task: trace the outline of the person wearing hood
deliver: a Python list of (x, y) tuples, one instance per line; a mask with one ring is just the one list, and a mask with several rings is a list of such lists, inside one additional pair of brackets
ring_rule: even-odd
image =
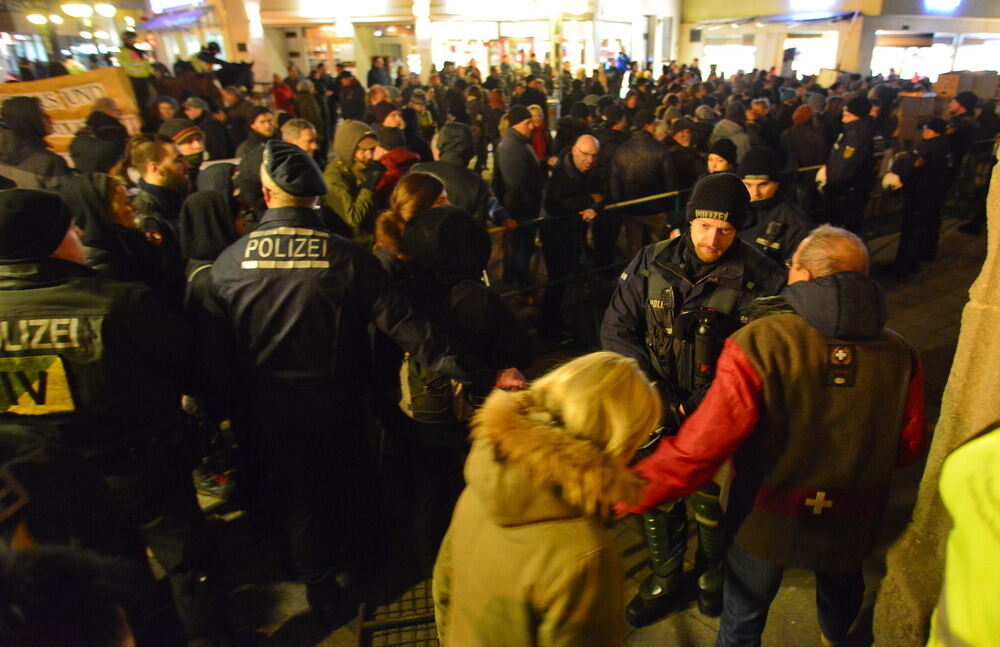
[[(139, 135), (129, 140), (129, 165), (139, 173), (139, 192), (133, 200), (138, 225), (149, 243), (160, 250), (163, 260), (164, 280), (171, 284), (183, 285), (184, 268), (179, 241), (179, 215), (181, 207), (191, 188), (191, 183), (187, 161), (173, 140), (163, 135)], [(168, 304), (179, 306), (182, 299), (182, 288), (170, 293), (167, 299)]]
[[(717, 121), (717, 116), (712, 108), (706, 104), (701, 104), (695, 110), (693, 116), (694, 143), (703, 154), (707, 154), (710, 146), (711, 136)], [(704, 97), (703, 101), (708, 100), (715, 101), (714, 97)]]
[(740, 162), (739, 174), (750, 195), (750, 216), (738, 232), (739, 237), (759, 250), (777, 263), (782, 264), (788, 259), (814, 226), (807, 214), (798, 206), (790, 201), (780, 192), (781, 178), (776, 154), (770, 148), (759, 146), (750, 149)]
[(488, 184), (483, 178), (467, 167), (474, 153), (473, 135), (469, 126), (458, 122), (450, 122), (443, 126), (432, 142), (432, 151), (436, 161), (416, 164), (411, 168), (411, 172), (422, 172), (434, 174), (444, 182), (450, 203), (464, 210), (478, 222), (485, 226), (489, 216), (489, 204), (490, 192)]
[(843, 641), (862, 604), (865, 586), (861, 566), (874, 547), (889, 498), (892, 467), (913, 464), (923, 452), (925, 432), (922, 367), (916, 351), (897, 333), (885, 327), (886, 309), (882, 288), (868, 276), (869, 260), (863, 241), (846, 230), (824, 225), (812, 231), (793, 254), (787, 287), (777, 296), (757, 302), (752, 321), (727, 339), (716, 369), (717, 376), (698, 409), (684, 422), (676, 436), (665, 438), (653, 453), (632, 468), (648, 482), (640, 504), (630, 509), (639, 513), (662, 501), (685, 496), (708, 482), (723, 463), (732, 458), (735, 470), (726, 516), (734, 542), (728, 549), (724, 604), (717, 646), (757, 645), (785, 567), (815, 570), (822, 645), (836, 645)]
[(119, 152), (123, 153), (129, 136), (127, 131), (120, 121), (122, 114), (120, 108), (114, 100), (108, 97), (101, 97), (95, 101), (92, 110), (85, 123), (91, 134), (95, 137), (106, 141), (113, 145)]
[(249, 115), (249, 131), (245, 139), (237, 148), (235, 153), (236, 157), (241, 157), (247, 153), (263, 145), (268, 141), (275, 138), (275, 125), (273, 116), (268, 108), (261, 106), (254, 106)]
[(184, 115), (202, 131), (204, 138), (204, 148), (207, 154), (207, 160), (218, 160), (231, 158), (233, 149), (229, 139), (229, 134), (224, 124), (213, 117), (209, 104), (205, 100), (198, 97), (190, 97), (182, 103)]
[(374, 150), (378, 143), (376, 137), (367, 124), (359, 121), (347, 120), (338, 126), (334, 140), (333, 153), (324, 170), (324, 178), (328, 191), (322, 198), (323, 203), (333, 211), (351, 230), (355, 241), (366, 242), (371, 240), (376, 213), (375, 204), (375, 189), (387, 168), (374, 159)]
[(839, 135), (830, 152), (826, 164), (817, 173), (816, 180), (822, 187), (827, 208), (827, 217), (830, 222), (860, 234), (862, 230), (865, 211), (872, 189), (877, 179), (885, 146), (881, 133), (874, 128), (870, 117), (871, 103), (865, 97), (855, 97), (846, 104), (842, 113), (843, 132)]
[(733, 101), (726, 110), (725, 117), (714, 126), (710, 140), (710, 146), (723, 139), (730, 139), (737, 148), (737, 159), (741, 158), (751, 148), (751, 140), (745, 129), (746, 109), (740, 101)]
[[(727, 335), (745, 323), (755, 298), (777, 294), (785, 280), (785, 271), (737, 235), (750, 215), (749, 193), (737, 176), (728, 172), (706, 175), (696, 183), (685, 211), (690, 225), (684, 234), (646, 247), (624, 268), (601, 324), (602, 347), (635, 359), (659, 390), (665, 406), (664, 429), (674, 431), (698, 408), (717, 371), (714, 365)], [(645, 537), (649, 546), (652, 571), (627, 607), (627, 618), (635, 627), (651, 623), (676, 609), (680, 598), (687, 538), (687, 514), (684, 499), (659, 506), (644, 518)], [(704, 615), (717, 616), (721, 612), (725, 537), (718, 484), (699, 490), (690, 500), (698, 512), (700, 565), (698, 608)]]
[(401, 112), (404, 124), (403, 131), (406, 143), (408, 148), (419, 156), (421, 162), (430, 162), (434, 160), (431, 146), (427, 138), (425, 138), (420, 123), (421, 118), (426, 114), (424, 107), (416, 108), (409, 106), (403, 108)]
[(406, 144), (402, 129), (397, 127), (383, 126), (377, 133), (377, 144), (373, 156), (386, 170), (375, 187), (374, 201), (376, 209), (385, 208), (388, 204), (390, 195), (397, 182), (410, 168), (420, 161), (419, 155), (410, 151)]
[(73, 173), (61, 156), (49, 150), (44, 138), (53, 132), (52, 119), (42, 108), (37, 97), (17, 96), (5, 100), (0, 111), (0, 168), (0, 176), (12, 181), (18, 188), (55, 188), (62, 178)]
[(572, 645), (576, 647), (608, 647), (624, 644), (626, 632), (622, 610), (624, 574), (619, 550), (605, 528), (615, 498), (632, 499), (641, 484), (626, 468), (637, 448), (657, 425), (662, 411), (658, 396), (635, 361), (610, 352), (598, 352), (576, 358), (534, 381), (526, 391), (494, 391), (473, 417), (472, 447), (464, 469), (467, 485), (459, 499), (434, 569), (433, 595), (438, 636), (442, 647), (477, 645)]

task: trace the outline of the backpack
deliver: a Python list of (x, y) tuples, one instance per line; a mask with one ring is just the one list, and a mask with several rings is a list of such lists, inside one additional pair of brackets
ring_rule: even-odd
[(475, 406), (467, 385), (430, 370), (409, 353), (405, 353), (400, 369), (401, 397), (399, 403), (400, 409), (410, 418), (417, 422), (427, 424), (445, 424), (464, 423), (471, 418)]

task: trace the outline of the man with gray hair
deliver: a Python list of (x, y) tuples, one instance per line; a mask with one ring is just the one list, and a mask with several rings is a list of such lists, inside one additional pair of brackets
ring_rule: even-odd
[(309, 120), (301, 118), (294, 118), (286, 122), (281, 128), (281, 136), (283, 141), (293, 144), (307, 153), (311, 155), (318, 149), (317, 132), (315, 127)]
[(864, 592), (862, 562), (872, 549), (888, 500), (892, 466), (912, 463), (922, 454), (925, 437), (921, 362), (915, 350), (896, 332), (885, 327), (886, 309), (881, 287), (867, 276), (870, 258), (860, 238), (846, 230), (823, 224), (801, 242), (789, 262), (788, 286), (777, 296), (757, 300), (753, 320), (728, 338), (716, 366), (717, 375), (700, 406), (684, 423), (676, 436), (663, 439), (654, 453), (633, 468), (649, 482), (635, 512), (643, 512), (659, 502), (685, 496), (705, 485), (728, 459), (733, 459), (736, 476), (731, 482), (726, 522), (734, 537), (727, 554), (723, 612), (716, 646), (759, 645), (770, 605), (779, 588), (786, 566), (815, 570), (822, 645), (835, 645), (844, 640), (861, 606)]

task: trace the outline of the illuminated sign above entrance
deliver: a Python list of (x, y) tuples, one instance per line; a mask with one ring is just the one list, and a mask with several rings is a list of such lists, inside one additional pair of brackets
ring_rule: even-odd
[(924, 0), (924, 6), (926, 11), (934, 13), (950, 13), (955, 11), (959, 6), (962, 0)]

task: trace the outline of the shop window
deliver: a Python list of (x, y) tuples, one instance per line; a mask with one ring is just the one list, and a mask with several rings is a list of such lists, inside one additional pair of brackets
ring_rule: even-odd
[(755, 68), (756, 47), (742, 44), (705, 44), (704, 49), (704, 54), (701, 60), (701, 69), (708, 69), (712, 64), (716, 65), (719, 73), (728, 77), (741, 70), (748, 73)]
[(827, 32), (812, 34), (793, 34), (784, 40), (783, 49), (795, 49), (795, 56), (791, 66), (793, 70), (797, 72), (800, 77), (804, 75), (817, 75), (822, 68), (835, 68), (838, 43), (838, 32)]
[(893, 72), (903, 79), (909, 79), (916, 76), (929, 78), (933, 83), (940, 74), (953, 70), (956, 57), (955, 36), (951, 34), (898, 34), (877, 32), (876, 45), (873, 49), (871, 68), (872, 74), (888, 75)]
[(986, 35), (971, 35), (965, 34), (962, 38), (956, 52), (954, 66), (954, 70), (983, 71), (1000, 71), (1000, 35), (996, 34)]

